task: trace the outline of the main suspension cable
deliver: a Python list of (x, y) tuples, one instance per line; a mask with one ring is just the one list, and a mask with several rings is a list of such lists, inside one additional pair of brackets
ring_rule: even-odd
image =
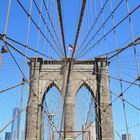
[(66, 48), (65, 41), (64, 28), (63, 23), (62, 12), (61, 5), (61, 1), (59, 0), (57, 0), (57, 5), (59, 17), (59, 21), (61, 30), (62, 41), (63, 43), (63, 47), (65, 59), (67, 58)]

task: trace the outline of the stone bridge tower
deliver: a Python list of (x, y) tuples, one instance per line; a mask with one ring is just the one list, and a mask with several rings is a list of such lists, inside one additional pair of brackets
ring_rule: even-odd
[(87, 61), (83, 60), (73, 61), (72, 65), (71, 74), (69, 82), (69, 86), (66, 94), (65, 95), (66, 88), (68, 69), (68, 63), (72, 60), (67, 58), (67, 64), (62, 60), (45, 60), (43, 61), (42, 57), (37, 59), (33, 58), (37, 62), (29, 62), (30, 68), (30, 78), (35, 80), (31, 81), (30, 92), (28, 102), (29, 106), (27, 107), (26, 114), (26, 129), (25, 140), (41, 140), (41, 129), (40, 125), (41, 117), (41, 110), (43, 101), (46, 93), (52, 86), (56, 86), (62, 95), (63, 99), (65, 99), (65, 105), (64, 122), (65, 134), (66, 138), (70, 138), (74, 140), (74, 130), (75, 132), (74, 125), (74, 110), (75, 104), (74, 99), (77, 93), (81, 86), (85, 86), (90, 92), (95, 102), (96, 110), (96, 136), (98, 140), (114, 140), (113, 128), (112, 115), (112, 108), (110, 105), (110, 98), (108, 80), (108, 63), (106, 58), (97, 58), (94, 60), (89, 60)]

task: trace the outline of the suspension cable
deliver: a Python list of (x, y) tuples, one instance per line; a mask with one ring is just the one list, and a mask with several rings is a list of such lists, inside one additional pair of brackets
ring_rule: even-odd
[[(30, 60), (30, 61), (34, 61), (29, 57), (27, 56), (12, 45), (6, 41), (5, 42), (3, 38), (2, 41), (6, 44), (4, 45), (8, 45), (13, 49), (20, 54), (25, 57), (26, 56), (26, 58)], [(10, 51), (10, 50), (9, 49), (9, 51)]]
[[(0, 34), (0, 39), (4, 38), (3, 39), (5, 38), (23, 47), (28, 49), (41, 55), (46, 57), (47, 58), (54, 60), (55, 59), (43, 53), (41, 53), (41, 52), (36, 50), (25, 44), (25, 45), (22, 43), (9, 37), (4, 35), (5, 34), (1, 35), (3, 34)], [(6, 41), (9, 45), (10, 43)], [(15, 46), (15, 48), (16, 48), (16, 47)]]
[[(30, 22), (31, 20), (29, 15), (28, 20), (27, 30), (26, 37), (26, 43), (25, 54), (24, 61), (24, 65), (23, 72), (25, 76), (26, 74), (27, 61), (28, 49), (29, 38), (30, 26)], [(21, 113), (23, 105), (21, 104), (23, 104), (23, 100), (24, 92), (25, 84), (24, 83), (21, 85), (21, 90), (20, 105), (20, 111)], [(18, 140), (20, 140), (20, 134), (21, 120), (21, 116), (22, 118), (21, 114), (19, 115), (19, 119), (18, 130), (19, 128), (18, 135)], [(30, 9), (29, 13), (31, 16), (32, 10), (32, 0), (30, 2)], [(25, 82), (23, 80), (24, 78), (22, 80), (22, 82)]]
[(76, 35), (74, 43), (74, 48), (73, 49), (74, 51), (72, 53), (72, 57), (73, 59), (76, 48), (77, 43), (80, 31), (82, 22), (85, 9), (86, 4), (86, 0), (82, 0), (82, 5), (80, 15), (78, 24), (77, 29)]
[[(125, 0), (126, 7), (128, 15), (129, 25), (130, 30), (131, 34), (132, 41), (134, 41), (134, 33), (132, 24), (131, 19), (131, 12), (130, 12), (128, 0)], [(139, 65), (137, 53), (137, 51), (134, 45), (133, 47), (134, 53), (136, 64), (137, 72), (138, 76), (140, 76)]]
[(26, 14), (28, 17), (29, 15), (32, 22), (35, 26), (37, 29), (37, 30), (41, 30), (40, 31), (41, 34), (44, 38), (49, 44), (55, 52), (61, 59), (63, 57), (61, 55), (52, 44), (47, 38), (41, 29), (42, 28), (39, 28), (39, 27), (35, 21), (32, 17), (27, 11), (20, 1), (18, 0), (17, 1), (18, 3), (23, 10)]
[[(54, 33), (56, 37), (57, 41), (59, 45), (60, 46), (61, 46), (60, 43), (59, 38), (58, 40), (58, 35), (57, 34), (54, 26), (50, 15), (46, 4), (44, 0), (43, 1), (43, 2), (45, 9), (47, 13), (45, 14), (47, 14), (49, 19)], [(62, 49), (63, 48), (61, 48), (61, 49)]]
[[(100, 52), (99, 39), (99, 34), (98, 30), (99, 30), (98, 24), (98, 20), (97, 19), (95, 23), (96, 27), (97, 37), (98, 46), (97, 44), (98, 50), (98, 52)], [(97, 18), (97, 13), (96, 0), (94, 0), (94, 6), (95, 18)]]
[[(108, 120), (109, 119), (104, 112), (105, 111), (102, 111), (94, 96), (92, 96), (95, 104), (96, 104), (97, 108), (103, 112), (100, 113), (104, 116), (102, 117)], [(102, 128), (102, 125), (99, 120), (98, 116), (96, 116), (97, 121), (96, 119), (96, 121), (100, 124), (99, 125), (103, 130), (106, 134), (107, 133), (105, 129)], [(115, 130), (115, 133), (119, 136), (120, 140), (121, 140), (121, 138), (118, 132), (118, 131)], [(85, 77), (85, 79), (86, 79), (90, 78), (88, 76), (88, 73)], [(100, 86), (103, 87), (101, 84), (96, 81), (98, 83), (96, 84)], [(76, 74), (75, 73), (75, 78), (78, 79)], [(90, 93), (92, 93), (91, 90), (92, 89), (89, 89)], [(76, 85), (80, 85), (82, 83), (79, 83)], [(86, 84), (86, 80), (84, 82), (83, 80), (83, 84), (85, 82)], [(110, 94), (110, 90), (108, 88), (108, 90)], [(92, 82), (90, 81), (89, 81), (90, 83)], [(84, 69), (84, 68), (83, 67), (83, 69)], [(87, 88), (88, 90), (88, 87)], [(116, 94), (115, 93), (115, 95), (116, 95)]]
[[(126, 130), (127, 134), (129, 133), (128, 130), (128, 125), (127, 121), (126, 112), (125, 103), (123, 98), (125, 97), (122, 95), (122, 99), (121, 102), (122, 100), (123, 109), (125, 124), (126, 128), (127, 132)], [(112, 0), (110, 0), (110, 8), (112, 15), (112, 23), (113, 29), (115, 25), (114, 14), (113, 12), (112, 14), (113, 9)], [(118, 67), (119, 79), (123, 79), (122, 78), (121, 70), (120, 67), (120, 63), (118, 54), (116, 55), (117, 57), (117, 65)], [(118, 49), (118, 43), (116, 34), (116, 30), (114, 28), (113, 31), (113, 32), (115, 44), (116, 49)], [(122, 80), (120, 80), (119, 84), (120, 82), (120, 88), (122, 94), (123, 88)]]
[(86, 35), (80, 46), (77, 50), (76, 53), (76, 57), (79, 51), (80, 51), (87, 39), (94, 27), (100, 16), (104, 9), (107, 4), (108, 0), (106, 0), (103, 7), (102, 6), (101, 10), (95, 19), (95, 20), (90, 29)]
[(64, 29), (63, 22), (62, 14), (61, 5), (61, 1), (59, 0), (57, 0), (57, 5), (59, 17), (59, 21), (61, 30), (62, 41), (63, 43), (63, 47), (65, 59), (67, 58), (66, 48), (65, 41)]
[[(106, 56), (108, 58), (109, 61), (110, 59), (114, 58), (115, 56), (123, 52), (123, 51), (127, 50), (128, 48), (131, 48), (132, 46), (135, 45), (135, 47), (138, 46), (140, 44), (140, 37), (137, 38), (134, 40), (134, 42), (129, 43), (125, 45), (124, 47), (121, 48), (119, 48), (109, 52), (108, 50), (107, 53), (104, 53), (104, 54), (100, 54), (92, 58), (90, 58), (86, 60), (92, 60), (99, 57), (105, 57)], [(111, 55), (111, 56), (108, 56), (108, 55)], [(113, 53), (114, 53), (114, 54)], [(112, 55), (111, 54), (112, 54)]]
[[(135, 13), (133, 12), (135, 12), (140, 8), (140, 4), (138, 5), (128, 14), (115, 25), (114, 28), (112, 28), (104, 35), (99, 39), (100, 40), (96, 42), (86, 50), (82, 53), (83, 50), (78, 54), (77, 59), (78, 59), (84, 55), (88, 52), (93, 48), (95, 48), (95, 47), (98, 43), (99, 42), (103, 40), (105, 36), (109, 35), (112, 31), (116, 28), (128, 18), (131, 13), (131, 15)], [(92, 39), (96, 36), (97, 32), (92, 36), (91, 40), (94, 40)], [(101, 26), (98, 31), (98, 32), (102, 29), (103, 25), (101, 25)], [(106, 24), (107, 19), (105, 22)], [(113, 11), (114, 13), (114, 10)], [(111, 18), (111, 15), (110, 16)]]
[[(122, 95), (131, 87), (136, 84), (137, 79), (135, 80), (131, 83), (130, 83), (128, 87), (124, 89), (121, 93), (118, 94), (120, 95), (118, 95), (110, 90), (108, 88), (109, 93), (111, 93), (111, 94), (116, 96), (116, 98), (107, 106), (106, 107), (104, 111), (106, 111), (110, 105), (111, 106), (117, 99), (122, 99)], [(128, 103), (130, 104), (128, 105), (132, 105), (132, 107), (133, 107), (139, 111), (140, 111), (140, 108), (139, 108), (135, 106), (130, 103), (125, 99), (123, 98), (124, 101)], [(100, 85), (102, 87), (104, 86), (99, 83), (96, 84)], [(107, 75), (101, 74), (101, 76), (105, 76)], [(80, 69), (85, 69), (85, 68), (80, 66), (82, 68)], [(95, 72), (95, 74), (100, 74), (97, 72)]]
[[(106, 25), (108, 21), (111, 17), (112, 14), (111, 13), (100, 27), (94, 34), (90, 40), (85, 44), (79, 53), (78, 53), (76, 57), (80, 57), (78, 56), (83, 52), (85, 47), (88, 46), (95, 37), (100, 30)], [(124, 0), (121, 0), (117, 5), (113, 11), (114, 14), (115, 12), (120, 6)], [(95, 25), (97, 21), (95, 21), (94, 24)], [(99, 40), (97, 41), (100, 41), (96, 43), (98, 43), (101, 41)], [(106, 37), (106, 33), (104, 36)], [(107, 4), (107, 3), (106, 2), (106, 4)], [(104, 6), (104, 8), (105, 8), (105, 7)], [(98, 19), (97, 18), (97, 20), (98, 20)], [(93, 29), (93, 28), (92, 27), (92, 29)]]
[[(50, 35), (52, 39), (55, 44), (55, 45), (61, 54), (63, 54), (63, 52), (61, 46), (58, 46), (51, 32), (51, 31), (48, 26), (43, 16), (42, 11), (41, 12), (35, 0), (33, 0), (33, 4), (34, 2), (36, 9), (37, 7), (37, 10), (40, 15), (40, 17), (42, 20)], [(42, 1), (41, 3), (43, 3), (43, 0)]]

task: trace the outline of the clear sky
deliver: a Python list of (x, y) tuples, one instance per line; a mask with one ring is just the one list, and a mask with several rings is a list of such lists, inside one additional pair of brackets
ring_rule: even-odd
[[(135, 39), (140, 36), (140, 8), (134, 9), (140, 5), (140, 0), (128, 0), (128, 3), (130, 12), (135, 9), (131, 16), (131, 19), (127, 18), (120, 24), (116, 27), (114, 36), (113, 30), (109, 33), (108, 33), (113, 28), (113, 21), (115, 26), (124, 18), (128, 15), (126, 0), (108, 0), (108, 1), (103, 11), (100, 15), (96, 23), (95, 21), (101, 10), (101, 2), (105, 4), (106, 0), (87, 0), (87, 3), (81, 28), (80, 34), (77, 45), (76, 54), (76, 59), (89, 59), (117, 49), (124, 47), (133, 40), (132, 37)], [(140, 56), (140, 45), (136, 45), (136, 53), (134, 52), (134, 48), (130, 48), (117, 56), (110, 60), (109, 75), (120, 79), (120, 75), (124, 80), (133, 82), (137, 77), (140, 72), (139, 66)], [(61, 0), (64, 26), (64, 31), (66, 43), (66, 48), (68, 56), (70, 56), (72, 51), (68, 51), (69, 44), (73, 45), (77, 28), (78, 21), (82, 0)], [(28, 26), (28, 20), (27, 16), (16, 0), (12, 0), (8, 26), (6, 34), (7, 36), (16, 40), (26, 45), (27, 28)], [(2, 58), (2, 64), (0, 64), (0, 90), (7, 88), (21, 82), (23, 77), (9, 53), (7, 54), (0, 54)], [(41, 30), (51, 42), (52, 46), (45, 40), (41, 34), (38, 42), (38, 31), (32, 21), (30, 26), (29, 41), (28, 43), (30, 47), (56, 59), (61, 59), (52, 48), (56, 46), (50, 34), (45, 27), (43, 21), (41, 21)], [(13, 107), (20, 106), (21, 87), (20, 87), (1, 93), (0, 94), (0, 129), (4, 126), (11, 120)], [(90, 93), (84, 88), (82, 88), (77, 95), (76, 100), (77, 119), (81, 120), (77, 124), (77, 129), (81, 129), (84, 120), (86, 120), (86, 115), (88, 111), (88, 106), (90, 103), (90, 95), (84, 93)], [(139, 131), (140, 127), (140, 112), (129, 105), (125, 103), (127, 119), (129, 130), (132, 136), (132, 140), (140, 140), (140, 135)], [(122, 101), (119, 99), (113, 103), (113, 114), (114, 128), (121, 135), (126, 132), (123, 109), (122, 105)], [(56, 0), (45, 0), (57, 35), (61, 45), (62, 43), (57, 9)], [(124, 98), (134, 105), (140, 108), (140, 91), (138, 86), (133, 85), (125, 93)], [(3, 34), (5, 26), (8, 6), (8, 0), (1, 0), (0, 7), (0, 33)], [(60, 99), (58, 91), (53, 87), (49, 92), (48, 96), (45, 97), (51, 112), (52, 108), (57, 111), (57, 106), (53, 103)], [(29, 79), (29, 68), (27, 64), (26, 69), (24, 71), (24, 58), (14, 50), (10, 49), (24, 73)], [(120, 85), (120, 81), (110, 78), (110, 90), (118, 95), (121, 93)], [(39, 15), (34, 3), (32, 9), (32, 17), (39, 26)], [(23, 107), (26, 106), (28, 95), (28, 86), (26, 83), (24, 90)], [(47, 24), (58, 45), (58, 42), (52, 28), (51, 23), (47, 16)], [(26, 1), (20, 1), (29, 13), (30, 0)], [(10, 41), (14, 46), (24, 53), (27, 51), (23, 47)], [(21, 130), (24, 130), (25, 118), (25, 112), (24, 112), (21, 120)], [(4, 133), (11, 130), (11, 125), (0, 134), (0, 138), (4, 139)], [(122, 81), (122, 91), (126, 89), (130, 84)], [(35, 57), (36, 53), (28, 50), (28, 57)], [(114, 13), (113, 18), (110, 16), (111, 10), (110, 2), (112, 2), (112, 7), (113, 11), (117, 7)], [(44, 5), (42, 7), (42, 15), (46, 20), (46, 13)], [(94, 23), (93, 28), (85, 41), (83, 41), (88, 32), (91, 28)], [(56, 125), (60, 119), (60, 116), (56, 116)], [(36, 0), (38, 6), (40, 7), (41, 0)], [(115, 140), (119, 140), (119, 138), (115, 132)], [(54, 96), (54, 92), (58, 94), (55, 101)], [(103, 23), (107, 19), (108, 19), (104, 27), (102, 27)], [(2, 41), (0, 41), (0, 47), (3, 45)], [(115, 97), (112, 94), (112, 101)], [(59, 114), (62, 111), (60, 106)], [(104, 33), (108, 35), (104, 38)], [(81, 113), (83, 107), (84, 109), (83, 113)]]

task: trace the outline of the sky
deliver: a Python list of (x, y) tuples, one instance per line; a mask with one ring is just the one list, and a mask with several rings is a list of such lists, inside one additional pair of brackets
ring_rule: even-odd
[[(87, 3), (84, 15), (76, 50), (78, 54), (76, 52), (76, 59), (90, 59), (108, 52), (124, 47), (134, 39), (140, 36), (140, 7), (131, 15), (131, 19), (128, 18), (121, 23), (115, 30), (115, 36), (112, 30), (106, 37), (99, 41), (105, 33), (109, 32), (113, 26), (113, 21), (116, 26), (128, 13), (126, 5), (125, 0), (109, 0), (108, 1), (102, 13), (98, 19), (95, 23), (97, 16), (101, 10), (100, 2), (102, 1), (104, 6), (105, 0), (88, 0)], [(140, 53), (139, 44), (136, 47), (136, 55), (133, 47), (127, 50), (110, 60), (109, 75), (113, 77), (120, 78), (120, 74), (122, 77), (122, 79), (133, 82), (137, 78), (139, 70)], [(68, 48), (69, 44), (73, 45), (77, 28), (81, 5), (81, 0), (61, 0), (64, 29), (65, 38), (68, 57), (70, 57), (72, 52)], [(17, 0), (12, 0), (10, 13), (7, 31), (6, 35), (26, 45), (26, 41), (28, 22), (28, 17), (19, 5)], [(17, 67), (10, 54), (0, 54), (2, 58), (2, 64), (0, 64), (0, 90), (7, 88), (21, 82), (23, 77), (21, 73)], [(28, 43), (30, 47), (56, 59), (62, 59), (55, 52), (52, 46), (53, 46), (56, 47), (55, 43), (54, 43), (50, 33), (47, 30), (42, 20), (41, 23), (41, 29), (51, 43), (52, 47), (49, 43), (47, 43), (41, 34), (38, 39), (38, 31), (32, 21), (30, 24), (29, 39)], [(22, 87), (19, 87), (0, 94), (0, 106), (2, 107), (0, 110), (0, 130), (12, 117), (12, 112), (13, 108), (20, 105), (20, 99), (21, 95)], [(128, 127), (132, 127), (130, 131), (133, 140), (139, 140), (140, 138), (139, 130), (140, 126), (136, 124), (140, 124), (140, 113), (129, 105), (125, 103), (128, 125)], [(114, 129), (121, 134), (126, 133), (125, 127), (124, 114), (122, 105), (122, 101), (118, 99), (117, 101), (112, 104), (113, 111)], [(47, 4), (48, 10), (58, 38), (61, 45), (62, 42), (57, 9), (56, 0), (51, 0), (49, 1), (45, 1)], [(140, 108), (139, 95), (140, 91), (138, 86), (133, 85), (126, 91), (124, 96), (126, 100)], [(2, 0), (0, 5), (0, 33), (3, 35), (6, 21), (6, 17), (8, 6), (8, 0)], [(81, 93), (88, 92), (83, 87), (79, 92), (79, 96), (77, 96), (81, 102), (85, 102), (85, 97), (87, 98), (88, 102), (81, 107), (81, 103), (77, 102), (77, 110), (79, 110), (79, 115), (77, 112), (77, 116), (79, 116), (82, 108), (85, 108), (85, 112), (83, 114), (87, 114), (87, 107), (90, 103), (90, 99), (91, 97), (86, 94), (84, 95)], [(28, 80), (29, 77), (29, 67), (27, 63), (25, 69), (24, 65), (24, 58), (19, 54), (10, 48), (11, 51), (19, 65), (24, 72)], [(115, 80), (110, 78), (110, 90), (119, 95), (121, 92), (120, 85), (120, 81)], [(128, 4), (131, 12), (140, 4), (140, 0), (128, 0)], [(32, 17), (39, 26), (39, 15), (37, 9), (33, 3), (32, 10)], [(28, 89), (28, 83), (24, 87), (23, 107), (26, 107), (29, 92)], [(99, 30), (103, 23), (108, 18), (111, 13), (110, 1), (114, 10), (120, 1), (121, 3), (117, 9), (114, 13), (113, 18), (110, 16), (104, 27)], [(26, 49), (19, 45), (8, 40), (11, 43), (17, 48), (24, 53), (26, 53)], [(50, 101), (50, 99), (55, 95), (51, 94), (47, 99), (50, 110), (51, 110), (53, 102), (56, 100)], [(57, 40), (52, 28), (50, 20), (47, 18), (47, 25), (55, 38)], [(28, 1), (21, 1), (24, 6), (29, 13), (29, 8), (30, 0)], [(21, 130), (24, 130), (25, 118), (25, 111), (22, 116)], [(36, 53), (28, 50), (27, 54), (29, 57), (33, 57), (37, 55)], [(122, 82), (122, 91), (126, 89), (129, 85), (128, 83)], [(10, 131), (11, 127), (10, 125), (0, 136), (3, 140), (5, 132)], [(88, 36), (88, 38), (84, 41), (86, 35), (91, 28), (94, 23), (93, 28)], [(46, 17), (45, 7), (43, 5), (42, 12), (43, 17)], [(51, 93), (55, 92), (59, 94), (57, 90), (53, 88), (49, 91)], [(83, 115), (81, 120), (78, 125), (81, 126), (83, 120), (85, 119)], [(40, 0), (38, 0), (36, 4), (40, 7)], [(117, 135), (115, 132), (115, 140), (119, 140)], [(2, 46), (2, 41), (0, 41), (0, 46)], [(89, 51), (83, 55), (86, 50)], [(115, 98), (112, 94), (112, 100)], [(59, 100), (59, 96), (55, 99)], [(138, 62), (135, 62), (137, 58)], [(49, 58), (43, 57), (45, 59)], [(92, 48), (88, 50), (92, 46)], [(83, 48), (82, 50), (81, 45)], [(61, 106), (60, 111), (61, 113)]]

